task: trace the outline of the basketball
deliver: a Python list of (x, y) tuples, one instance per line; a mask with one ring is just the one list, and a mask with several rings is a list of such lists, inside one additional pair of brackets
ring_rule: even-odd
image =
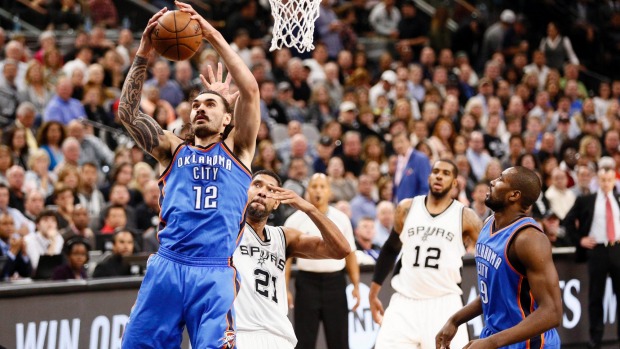
[(169, 11), (160, 18), (151, 35), (151, 37), (154, 49), (162, 56), (170, 60), (175, 61), (186, 60), (190, 58), (196, 53), (200, 46), (202, 41), (202, 31), (199, 22), (190, 18), (190, 14), (176, 10), (174, 11)]

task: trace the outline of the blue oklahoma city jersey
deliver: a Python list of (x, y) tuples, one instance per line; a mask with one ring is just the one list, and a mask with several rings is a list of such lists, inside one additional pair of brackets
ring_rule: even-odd
[[(480, 337), (485, 338), (508, 328), (515, 326), (533, 312), (538, 307), (531, 292), (528, 279), (511, 264), (507, 256), (509, 244), (519, 231), (527, 227), (533, 227), (542, 231), (539, 225), (530, 217), (521, 218), (510, 225), (496, 232), (493, 231), (494, 216), (491, 216), (484, 225), (480, 233), (476, 246), (475, 256), (478, 278), (478, 284), (483, 311), (485, 326)], [(557, 330), (553, 329), (523, 342), (503, 347), (511, 349), (560, 348), (560, 339)]]
[(215, 143), (205, 147), (194, 146), (183, 143), (176, 150), (171, 163), (159, 180), (161, 213), (158, 237), (161, 246), (188, 257), (209, 258), (230, 258), (235, 250), (242, 232), (248, 190), (251, 180), (251, 174), (235, 157), (224, 143)]

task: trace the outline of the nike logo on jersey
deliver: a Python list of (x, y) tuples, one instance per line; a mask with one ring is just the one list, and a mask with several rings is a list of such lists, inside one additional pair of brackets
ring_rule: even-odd
[(283, 271), (285, 267), (286, 260), (281, 256), (279, 256), (271, 252), (256, 246), (239, 245), (239, 250), (242, 254), (250, 257), (256, 260), (259, 265), (263, 267), (266, 262), (270, 262), (274, 263), (279, 270)]
[(451, 242), (454, 238), (455, 234), (446, 230), (442, 228), (429, 226), (416, 226), (408, 229), (407, 233), (409, 237), (414, 236), (422, 236), (421, 239), (423, 241), (427, 241), (428, 238), (434, 236), (438, 237), (442, 237)]

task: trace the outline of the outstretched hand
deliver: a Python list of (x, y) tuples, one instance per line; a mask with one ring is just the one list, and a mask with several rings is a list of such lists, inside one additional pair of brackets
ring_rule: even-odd
[(223, 72), (224, 70), (221, 62), (218, 63), (217, 71), (214, 73), (211, 65), (208, 66), (208, 74), (209, 80), (206, 79), (204, 75), (200, 74), (200, 78), (203, 86), (205, 89), (214, 91), (222, 95), (231, 106), (233, 106), (236, 100), (239, 95), (239, 91), (231, 94), (230, 91), (230, 83), (232, 79), (231, 74), (227, 74), (225, 81), (223, 78)]
[(139, 56), (143, 57), (147, 57), (152, 49), (152, 42), (151, 35), (154, 29), (158, 22), (159, 18), (163, 16), (168, 10), (165, 6), (164, 8), (159, 11), (152, 16), (143, 32), (138, 50), (136, 53)]

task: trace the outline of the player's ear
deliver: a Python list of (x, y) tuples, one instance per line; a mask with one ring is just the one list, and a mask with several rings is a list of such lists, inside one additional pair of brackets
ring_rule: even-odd
[(280, 201), (278, 200), (276, 200), (274, 205), (273, 210), (274, 212), (280, 205)]
[(224, 121), (223, 119), (224, 124), (222, 125), (226, 126), (230, 124), (232, 120), (232, 114), (228, 112), (227, 111), (224, 115)]

